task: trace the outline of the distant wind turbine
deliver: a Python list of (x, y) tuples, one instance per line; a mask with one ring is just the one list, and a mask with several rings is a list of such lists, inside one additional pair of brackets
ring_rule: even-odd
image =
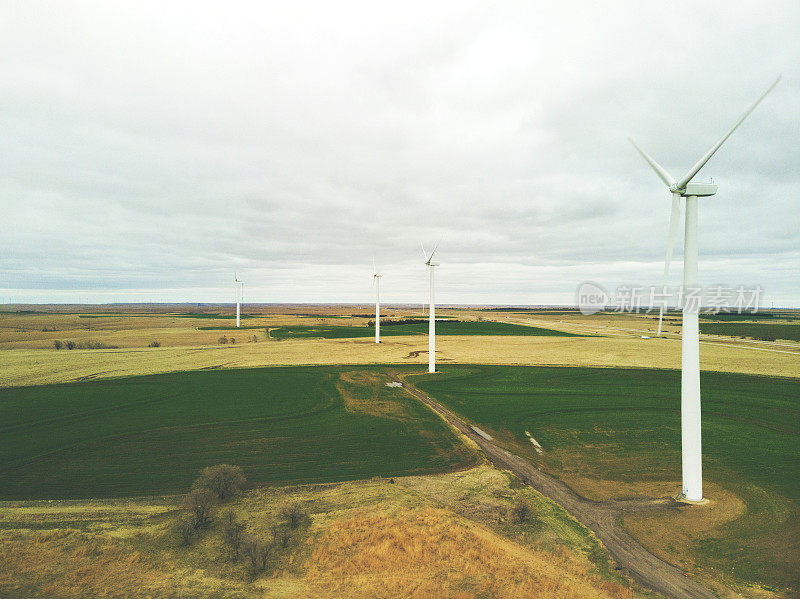
[(239, 284), (239, 292), (237, 296), (236, 311), (236, 327), (239, 328), (240, 326), (240, 305), (243, 301), (243, 282), (238, 278), (238, 274), (235, 274), (235, 282)]
[(429, 333), (429, 372), (432, 373), (436, 372), (435, 365), (435, 309), (434, 286), (434, 269), (440, 264), (432, 262), (433, 257), (439, 245), (438, 241), (429, 256), (422, 245), (422, 249), (425, 262), (429, 275)]
[[(702, 501), (701, 405), (699, 355), (699, 303), (686, 299), (685, 292), (698, 287), (698, 197), (708, 197), (715, 194), (718, 187), (711, 183), (693, 183), (692, 180), (720, 147), (777, 84), (781, 76), (755, 101), (722, 137), (680, 180), (676, 181), (670, 174), (631, 139), (633, 145), (667, 186), (672, 195), (672, 203), (664, 272), (665, 285), (677, 233), (680, 215), (680, 197), (686, 197), (683, 277), (684, 293), (684, 304), (682, 308), (682, 357), (681, 402), (683, 497), (691, 501)], [(661, 335), (662, 305), (659, 317), (658, 335)]]
[(373, 258), (373, 283), (375, 286), (376, 295), (375, 314), (375, 343), (380, 344), (380, 279), (383, 275), (378, 273)]

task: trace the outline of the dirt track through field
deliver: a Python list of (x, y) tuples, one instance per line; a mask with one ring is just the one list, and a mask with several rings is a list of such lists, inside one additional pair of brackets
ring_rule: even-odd
[(622, 513), (649, 510), (666, 510), (678, 506), (675, 501), (667, 499), (593, 502), (578, 495), (563, 483), (542, 472), (527, 461), (495, 444), (477, 433), (466, 422), (410, 383), (405, 376), (390, 372), (391, 377), (402, 384), (407, 391), (425, 404), (480, 447), (490, 461), (500, 468), (509, 470), (532, 487), (564, 508), (586, 527), (593, 531), (607, 549), (620, 568), (642, 584), (665, 595), (679, 599), (714, 598), (715, 594), (702, 585), (689, 578), (679, 569), (649, 552), (623, 529), (619, 521)]

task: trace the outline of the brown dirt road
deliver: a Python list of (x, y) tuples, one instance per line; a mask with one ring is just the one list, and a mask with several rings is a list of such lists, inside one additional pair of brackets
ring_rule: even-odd
[(391, 372), (392, 379), (402, 383), (408, 392), (425, 404), (480, 447), (488, 459), (498, 467), (509, 470), (532, 487), (564, 508), (599, 538), (621, 569), (627, 570), (632, 577), (642, 584), (667, 596), (681, 599), (712, 598), (717, 596), (704, 586), (684, 575), (683, 571), (649, 552), (623, 529), (619, 521), (624, 512), (648, 510), (664, 510), (677, 507), (677, 502), (667, 499), (593, 502), (578, 495), (563, 483), (544, 473), (522, 458), (502, 448), (480, 435), (465, 421), (408, 382), (407, 377)]

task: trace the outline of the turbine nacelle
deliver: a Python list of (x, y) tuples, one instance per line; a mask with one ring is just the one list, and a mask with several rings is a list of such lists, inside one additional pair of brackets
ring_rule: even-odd
[(718, 189), (717, 185), (711, 183), (691, 182), (686, 184), (685, 189), (678, 189), (676, 185), (669, 186), (672, 193), (677, 193), (684, 197), (694, 196), (699, 197), (706, 197), (715, 195)]

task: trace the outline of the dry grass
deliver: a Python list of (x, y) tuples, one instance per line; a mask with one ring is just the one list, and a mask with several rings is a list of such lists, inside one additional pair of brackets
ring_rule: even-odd
[[(167, 532), (179, 514), (170, 512), (175, 500), (116, 500), (112, 502), (33, 502), (0, 504), (0, 596), (38, 596), (81, 597), (89, 596), (298, 597), (404, 597), (409, 596), (492, 597), (635, 597), (627, 584), (598, 576), (586, 556), (587, 538), (560, 510), (530, 490), (513, 490), (506, 475), (486, 465), (466, 471), (441, 475), (397, 478), (394, 483), (381, 479), (322, 485), (255, 489), (227, 505), (252, 535), (267, 539), (282, 506), (299, 501), (312, 516), (311, 526), (278, 562), (274, 570), (253, 580), (242, 563), (233, 562), (215, 523), (188, 548), (180, 548)], [(497, 506), (510, 506), (521, 493), (527, 493), (546, 525), (535, 528), (524, 525), (495, 525)], [(47, 526), (52, 530), (34, 531), (34, 526)], [(80, 519), (80, 531), (73, 530), (75, 519)]]
[(0, 593), (4, 596), (93, 597), (106, 596), (115, 597), (190, 596), (208, 595), (212, 591), (234, 590), (223, 581), (189, 569), (173, 567), (168, 564), (154, 565), (141, 554), (122, 543), (104, 535), (89, 535), (73, 530), (62, 529), (58, 530), (16, 533), (0, 536)]
[[(139, 316), (84, 318), (69, 314), (0, 314), (0, 386), (44, 384), (93, 378), (135, 375), (206, 368), (283, 365), (368, 364), (372, 363), (427, 364), (427, 340), (425, 336), (388, 337), (378, 346), (368, 339), (306, 339), (268, 340), (263, 330), (201, 331), (198, 326), (231, 326), (229, 320)], [(586, 317), (574, 314), (521, 316), (449, 310), (445, 313), (464, 319), (482, 318), (604, 336), (578, 337), (438, 337), (436, 358), (442, 363), (466, 363), (680, 368), (680, 339), (641, 339), (638, 333), (646, 333), (655, 326), (654, 316), (621, 314)], [(800, 376), (800, 344), (782, 350), (790, 353), (758, 350), (746, 344), (704, 343), (701, 347), (701, 368), (708, 370), (795, 377)], [(323, 319), (298, 317), (298, 307), (284, 306), (267, 309), (265, 314), (243, 321), (248, 326), (364, 324), (365, 320), (348, 316), (361, 310), (351, 307), (319, 308), (320, 315), (345, 314), (349, 318)], [(53, 339), (92, 340), (121, 348), (113, 350), (52, 350)], [(237, 338), (237, 345), (218, 345), (221, 335)], [(146, 348), (153, 339), (161, 342), (161, 348)], [(257, 334), (259, 343), (245, 342)]]
[[(363, 371), (341, 373), (337, 382), (337, 388), (343, 400), (346, 409), (351, 412), (367, 414), (380, 417), (402, 420), (409, 416), (402, 403), (381, 398), (387, 396), (383, 388), (390, 379), (386, 374)], [(369, 394), (364, 394), (364, 390), (368, 390)]]
[(399, 510), (396, 514), (362, 511), (332, 523), (315, 543), (308, 570), (308, 583), (316, 595), (326, 597), (358, 596), (365, 597), (518, 597), (533, 596), (545, 598), (596, 597), (634, 597), (631, 590), (618, 584), (593, 579), (586, 567), (581, 568), (567, 557), (567, 552), (542, 554), (519, 546), (476, 524), (459, 521), (449, 510), (426, 508), (417, 510)]
[[(369, 340), (300, 339), (220, 346), (105, 350), (18, 350), (0, 351), (0, 386), (45, 384), (101, 377), (113, 377), (210, 368), (250, 367), (280, 365), (365, 364), (427, 364), (427, 353), (409, 358), (410, 352), (427, 349), (426, 337), (393, 337), (378, 346)], [(437, 338), (437, 356), (441, 363), (465, 363), (665, 368), (680, 368), (680, 341), (669, 339), (608, 338), (600, 337), (570, 338), (548, 337), (487, 337), (465, 336)], [(800, 377), (800, 355), (755, 351), (736, 346), (702, 345), (700, 366), (705, 370), (793, 377)]]

